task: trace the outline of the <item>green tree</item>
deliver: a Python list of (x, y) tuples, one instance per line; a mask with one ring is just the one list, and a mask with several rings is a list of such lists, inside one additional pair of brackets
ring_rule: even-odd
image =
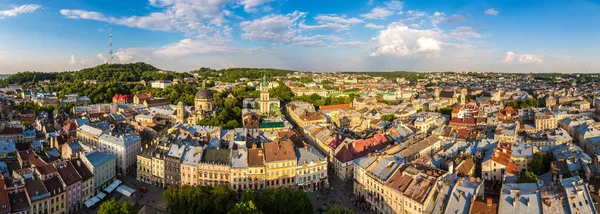
[(136, 213), (134, 208), (129, 202), (125, 202), (124, 201), (122, 205), (119, 205), (115, 200), (111, 200), (105, 202), (101, 204), (99, 209), (98, 212), (100, 214), (132, 214)]
[(395, 115), (391, 115), (391, 114), (389, 115), (385, 115), (381, 117), (381, 120), (389, 122), (391, 122), (396, 119)]
[(530, 171), (526, 171), (522, 173), (521, 174), (516, 182), (519, 183), (533, 183), (537, 182), (537, 175), (534, 173)]
[(257, 209), (255, 205), (252, 201), (247, 201), (249, 202), (240, 202), (235, 205), (231, 210), (229, 210), (228, 214), (261, 214), (262, 212), (258, 210)]
[(537, 174), (535, 175), (540, 175), (546, 173), (550, 168), (550, 163), (548, 163), (545, 160), (544, 155), (539, 152), (535, 152), (537, 153), (534, 153), (531, 161), (530, 162), (531, 168), (533, 173)]
[(220, 184), (216, 186), (215, 186), (212, 192), (212, 196), (211, 199), (213, 203), (214, 213), (226, 213), (235, 206), (236, 202), (236, 197), (235, 193), (231, 187), (228, 185)]
[(344, 207), (341, 206), (336, 204), (329, 208), (327, 211), (328, 214), (354, 214), (354, 213), (351, 209)]

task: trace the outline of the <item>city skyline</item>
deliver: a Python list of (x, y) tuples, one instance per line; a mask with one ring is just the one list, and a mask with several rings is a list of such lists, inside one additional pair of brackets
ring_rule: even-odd
[(19, 71), (54, 71), (77, 70), (107, 62), (109, 47), (109, 24), (113, 27), (113, 48), (115, 62), (124, 63), (142, 61), (163, 69), (179, 71), (188, 71), (203, 67), (219, 68), (240, 67), (266, 67), (308, 71), (367, 71), (390, 70), (427, 71), (552, 72), (599, 72), (600, 63), (593, 59), (600, 48), (598, 29), (600, 4), (593, 1), (454, 1), (450, 2), (428, 1), (383, 1), (369, 0), (343, 1), (206, 0), (196, 1), (170, 0), (151, 0), (87, 2), (81, 1), (18, 1), (11, 0), (0, 3), (0, 38), (5, 42), (0, 48), (0, 73), (15, 73)]

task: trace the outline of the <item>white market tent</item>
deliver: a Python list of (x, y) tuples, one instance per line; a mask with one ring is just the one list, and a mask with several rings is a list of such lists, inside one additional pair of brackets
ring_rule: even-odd
[(109, 186), (104, 189), (104, 190), (106, 193), (110, 193), (116, 189), (122, 182), (120, 180), (116, 180), (112, 182)]
[(100, 200), (101, 200), (105, 198), (106, 194), (102, 192), (97, 192), (99, 193), (95, 196)]
[(101, 200), (96, 196), (95, 196), (91, 198), (84, 202), (84, 204), (87, 205), (85, 206), (89, 208)]
[(135, 190), (127, 186), (123, 185), (122, 185), (117, 188), (117, 192), (118, 192), (128, 197), (130, 197), (135, 191)]

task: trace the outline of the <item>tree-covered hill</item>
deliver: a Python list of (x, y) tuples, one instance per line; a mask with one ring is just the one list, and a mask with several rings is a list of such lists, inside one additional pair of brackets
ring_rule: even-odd
[(171, 80), (175, 78), (190, 77), (192, 76), (187, 73), (169, 72), (161, 72), (153, 66), (142, 62), (137, 63), (123, 64), (103, 64), (95, 67), (82, 69), (78, 71), (56, 72), (34, 72), (30, 71), (20, 72), (11, 76), (4, 80), (4, 84), (21, 84), (36, 83), (40, 80), (49, 80), (61, 82), (69, 82), (90, 80), (107, 81), (121, 81), (125, 82), (145, 80)]
[(198, 74), (201, 78), (206, 78), (210, 77), (217, 78), (221, 81), (226, 82), (234, 82), (238, 81), (242, 78), (248, 78), (252, 80), (255, 79), (259, 79), (263, 77), (263, 74), (266, 74), (267, 78), (271, 79), (272, 77), (283, 76), (295, 72), (291, 70), (273, 69), (269, 68), (232, 68), (217, 70), (212, 69), (208, 68), (201, 68), (191, 72)]

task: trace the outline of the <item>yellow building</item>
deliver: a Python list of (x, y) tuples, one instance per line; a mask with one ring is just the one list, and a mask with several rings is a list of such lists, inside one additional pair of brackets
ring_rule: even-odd
[(35, 175), (31, 178), (25, 179), (25, 185), (27, 193), (29, 197), (29, 201), (31, 202), (31, 210), (30, 208), (31, 213), (51, 213), (49, 207), (50, 201), (50, 194), (46, 188), (43, 181), (38, 178)]
[(164, 168), (165, 164), (164, 159), (169, 150), (169, 148), (162, 144), (158, 144), (160, 145), (157, 145), (157, 149), (153, 152), (151, 160), (152, 160), (151, 164), (152, 180), (151, 184), (156, 185), (162, 187), (165, 185), (165, 170)]
[(208, 186), (215, 186), (218, 184), (229, 184), (231, 172), (230, 166), (231, 162), (230, 156), (232, 151), (228, 149), (214, 148), (208, 148), (204, 150), (203, 149), (201, 161), (198, 165), (198, 169), (199, 185)]
[(535, 114), (535, 127), (536, 131), (538, 131), (548, 129), (556, 129), (558, 126), (558, 121), (555, 114), (554, 113), (549, 111), (544, 111), (546, 112), (540, 112)]
[(197, 186), (199, 183), (198, 177), (199, 175), (198, 165), (201, 159), (202, 155), (202, 147), (196, 146), (198, 147), (189, 147), (185, 152), (182, 158), (182, 161), (180, 165), (181, 181), (181, 185)]
[(49, 195), (48, 199), (45, 201), (49, 202), (48, 207), (50, 213), (66, 213), (66, 192), (65, 190), (66, 186), (62, 180), (57, 176), (44, 181), (45, 186), (48, 191)]
[(152, 184), (152, 158), (153, 154), (156, 149), (155, 147), (150, 147), (149, 149), (147, 144), (145, 148), (140, 148), (141, 152), (137, 154), (137, 177), (136, 177), (138, 181), (148, 184)]
[(265, 143), (263, 144), (265, 161), (266, 173), (266, 186), (271, 187), (294, 186), (295, 182), (296, 157), (292, 142), (289, 140), (284, 141), (278, 141)]
[(248, 184), (249, 184), (248, 188), (255, 190), (260, 190), (265, 188), (266, 174), (264, 159), (264, 154), (262, 149), (257, 148), (256, 144), (252, 144), (252, 148), (248, 149), (248, 164), (247, 173), (249, 181)]

